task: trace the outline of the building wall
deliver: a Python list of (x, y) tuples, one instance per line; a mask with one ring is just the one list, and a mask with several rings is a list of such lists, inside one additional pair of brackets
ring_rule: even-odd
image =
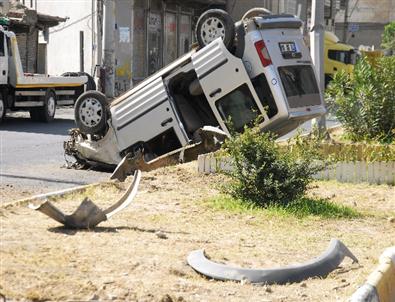
[(206, 4), (200, 4), (196, 2), (188, 2), (186, 5), (184, 1), (140, 0), (135, 0), (133, 11), (133, 58), (132, 77), (133, 83), (137, 83), (154, 72), (173, 61), (178, 57), (189, 51), (190, 47), (195, 40), (194, 33), (195, 24), (198, 18), (203, 11), (213, 7)]
[(132, 77), (132, 65), (133, 51), (132, 44), (133, 46), (132, 36), (133, 26), (132, 28), (133, 20), (132, 7), (133, 1), (115, 1), (116, 20), (115, 55), (115, 95), (119, 95), (129, 89)]
[(373, 45), (377, 48), (379, 48), (381, 43), (381, 36), (384, 30), (384, 26), (395, 19), (395, 0), (382, 0), (378, 1), (374, 0), (349, 0), (348, 13), (348, 18), (347, 23), (344, 23), (344, 16), (345, 10), (340, 10), (336, 16), (336, 33), (340, 39), (356, 47), (362, 44), (370, 46)]
[(70, 71), (80, 71), (80, 31), (84, 31), (84, 71), (92, 74), (94, 66), (94, 62), (92, 58), (95, 46), (92, 39), (92, 34), (95, 29), (95, 18), (92, 12), (92, 1), (93, 3), (94, 11), (96, 7), (95, 0), (82, 0), (64, 1), (42, 0), (37, 0), (37, 11), (40, 13), (63, 17), (70, 17), (67, 21), (49, 29), (49, 39), (47, 47), (47, 70), (49, 74), (58, 75)]
[(37, 73), (37, 53), (38, 29), (31, 28), (30, 32), (26, 33), (16, 33), (18, 43), (18, 47), (22, 64), (23, 69), (25, 73)]

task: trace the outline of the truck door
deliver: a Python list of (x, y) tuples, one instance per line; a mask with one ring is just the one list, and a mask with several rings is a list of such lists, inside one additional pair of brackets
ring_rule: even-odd
[(228, 120), (236, 131), (243, 129), (244, 125), (249, 124), (260, 114), (267, 120), (267, 116), (263, 107), (258, 98), (242, 61), (242, 60), (232, 55), (226, 48), (221, 39), (218, 39), (192, 55), (192, 61), (203, 91), (217, 120), (224, 131), (230, 131), (226, 125)]
[(1, 30), (0, 33), (0, 85), (7, 84), (8, 82), (8, 60), (7, 45), (5, 39), (5, 35)]

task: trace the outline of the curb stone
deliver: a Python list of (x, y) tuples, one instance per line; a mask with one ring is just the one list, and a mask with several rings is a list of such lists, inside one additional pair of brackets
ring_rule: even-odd
[(12, 207), (17, 206), (21, 206), (26, 205), (31, 202), (38, 200), (44, 200), (50, 197), (61, 196), (62, 196), (69, 193), (75, 193), (84, 191), (90, 188), (93, 188), (102, 185), (106, 186), (111, 184), (115, 182), (112, 181), (103, 181), (105, 182), (101, 182), (85, 185), (79, 186), (65, 189), (47, 193), (32, 196), (28, 198), (21, 199), (14, 201), (2, 204), (0, 204), (0, 208), (6, 209)]
[(395, 302), (395, 245), (385, 250), (383, 254), (380, 257), (379, 261), (379, 265), (369, 276), (366, 281), (352, 296), (348, 302)]

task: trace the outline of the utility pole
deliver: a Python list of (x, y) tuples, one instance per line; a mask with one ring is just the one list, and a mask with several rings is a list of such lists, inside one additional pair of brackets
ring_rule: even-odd
[(102, 58), (103, 46), (102, 48), (103, 42), (103, 0), (96, 0), (96, 34), (95, 41), (96, 39), (95, 58), (95, 64), (93, 72), (95, 75), (95, 79), (99, 91), (104, 91), (104, 87), (101, 86), (104, 82), (102, 78), (102, 64), (103, 66)]
[[(319, 85), (320, 91), (323, 96), (324, 93), (325, 86), (324, 69), (324, 35), (325, 31), (324, 20), (324, 0), (312, 0), (312, 24), (310, 32), (310, 45), (311, 55), (318, 77), (319, 81)], [(313, 120), (313, 125), (317, 124), (320, 134), (323, 134), (326, 130), (326, 116), (321, 117)]]
[(103, 38), (104, 42), (103, 49), (104, 56), (103, 61), (103, 66), (105, 74), (104, 93), (109, 98), (113, 98), (114, 96), (115, 74), (114, 76), (115, 62), (115, 0), (104, 0), (104, 14), (103, 19), (104, 29)]
[(344, 0), (345, 6), (344, 16), (344, 20), (343, 37), (342, 42), (345, 43), (347, 43), (347, 39), (348, 23), (348, 0)]

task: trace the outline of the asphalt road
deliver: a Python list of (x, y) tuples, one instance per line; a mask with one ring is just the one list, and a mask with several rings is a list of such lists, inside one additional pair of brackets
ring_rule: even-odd
[[(20, 112), (9, 114), (3, 124), (0, 124), (0, 188), (3, 192), (0, 196), (6, 196), (7, 199), (16, 199), (22, 196), (49, 192), (76, 186), (87, 184), (109, 179), (110, 173), (90, 170), (81, 170), (67, 169), (63, 149), (63, 142), (68, 139), (68, 129), (74, 128), (73, 113), (73, 108), (63, 108), (57, 110), (56, 118), (53, 122), (48, 124), (33, 122), (29, 119), (29, 114)], [(301, 126), (305, 129), (304, 132), (308, 132), (311, 127), (309, 122)], [(287, 138), (295, 134), (295, 130), (281, 139)], [(328, 121), (328, 127), (332, 126), (337, 123), (332, 121)], [(15, 198), (11, 195), (15, 194)]]
[(108, 179), (110, 174), (105, 172), (69, 169), (65, 167), (65, 162), (63, 150), (63, 141), (67, 140), (68, 136), (68, 129), (75, 127), (73, 119), (73, 108), (63, 108), (57, 110), (56, 119), (50, 124), (32, 122), (29, 117), (29, 113), (16, 113), (8, 114), (6, 119), (0, 126), (0, 190), (3, 188), (13, 188), (17, 193), (18, 190), (33, 194), (49, 192), (71, 187), (87, 184)]

